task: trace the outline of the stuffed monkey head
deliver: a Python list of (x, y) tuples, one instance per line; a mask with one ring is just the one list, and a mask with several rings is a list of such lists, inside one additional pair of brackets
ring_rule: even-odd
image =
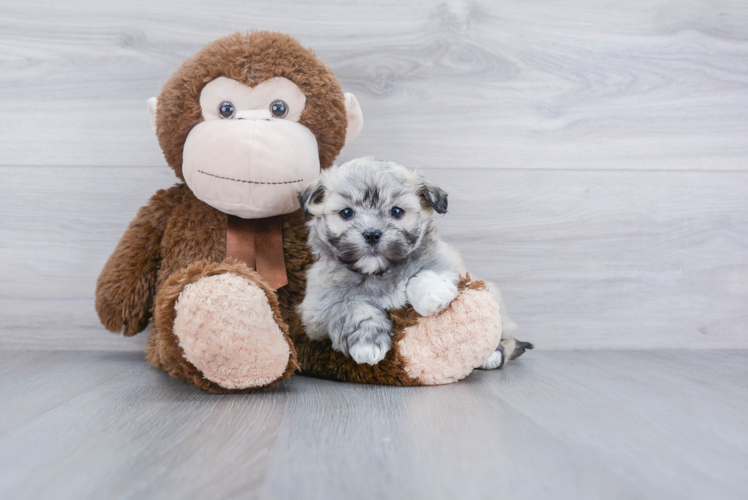
[(356, 98), (351, 94), (344, 94), (333, 72), (289, 35), (267, 32), (254, 32), (250, 34), (234, 34), (210, 43), (186, 61), (165, 84), (159, 97), (147, 101), (151, 120), (167, 162), (199, 199), (219, 210), (246, 219), (270, 217), (292, 212), (299, 208), (296, 191), (317, 180), (320, 169), (330, 167), (343, 146), (358, 135), (363, 125), (363, 117)]

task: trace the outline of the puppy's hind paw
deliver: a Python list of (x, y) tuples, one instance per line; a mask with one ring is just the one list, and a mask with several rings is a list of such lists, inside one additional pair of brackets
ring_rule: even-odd
[(359, 364), (364, 364), (375, 365), (382, 361), (389, 349), (389, 347), (367, 342), (359, 342), (349, 346), (349, 353), (352, 359)]
[(491, 354), (478, 368), (482, 370), (490, 370), (500, 368), (504, 365), (505, 360), (502, 346), (500, 345), (498, 349)]

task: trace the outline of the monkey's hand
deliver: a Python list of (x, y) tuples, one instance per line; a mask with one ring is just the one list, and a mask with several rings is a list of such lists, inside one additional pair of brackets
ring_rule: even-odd
[(146, 328), (150, 319), (160, 254), (160, 246), (166, 224), (171, 211), (171, 202), (175, 195), (175, 187), (167, 191), (161, 190), (154, 195), (146, 206), (140, 209), (136, 217), (131, 223), (104, 267), (97, 282), (95, 307), (102, 323), (108, 330), (128, 336), (132, 336)]
[(409, 280), (406, 289), (406, 294), (408, 302), (413, 306), (414, 310), (423, 316), (429, 316), (434, 315), (446, 309), (453, 300), (457, 297), (458, 293), (457, 283), (459, 279), (459, 274), (452, 272), (440, 272), (429, 270), (423, 270)]
[(362, 302), (351, 303), (348, 311), (342, 316), (340, 321), (331, 328), (330, 335), (334, 349), (344, 353), (360, 364), (376, 365), (383, 359), (391, 347), (391, 334), (392, 324), (384, 311), (372, 305)]

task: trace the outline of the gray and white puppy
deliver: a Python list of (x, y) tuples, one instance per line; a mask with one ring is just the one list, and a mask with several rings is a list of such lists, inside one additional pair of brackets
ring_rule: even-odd
[(458, 295), (457, 283), (460, 275), (465, 273), (464, 263), (456, 250), (439, 239), (432, 218), (434, 212), (444, 214), (447, 210), (447, 194), (420, 175), (390, 161), (365, 156), (323, 171), (318, 181), (298, 194), (303, 213), (314, 215), (307, 224), (310, 230), (309, 245), (317, 260), (308, 270), (306, 295), (298, 310), (308, 336), (313, 339), (331, 338), (333, 348), (349, 356), (359, 363), (378, 364), (391, 347), (392, 326), (386, 311), (399, 308), (408, 303), (423, 316), (433, 315), (445, 309)]

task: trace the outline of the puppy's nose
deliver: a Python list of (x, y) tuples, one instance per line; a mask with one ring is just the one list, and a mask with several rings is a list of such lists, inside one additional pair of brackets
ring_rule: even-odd
[(375, 245), (380, 239), (383, 233), (379, 230), (367, 229), (362, 234), (367, 243), (371, 245)]

